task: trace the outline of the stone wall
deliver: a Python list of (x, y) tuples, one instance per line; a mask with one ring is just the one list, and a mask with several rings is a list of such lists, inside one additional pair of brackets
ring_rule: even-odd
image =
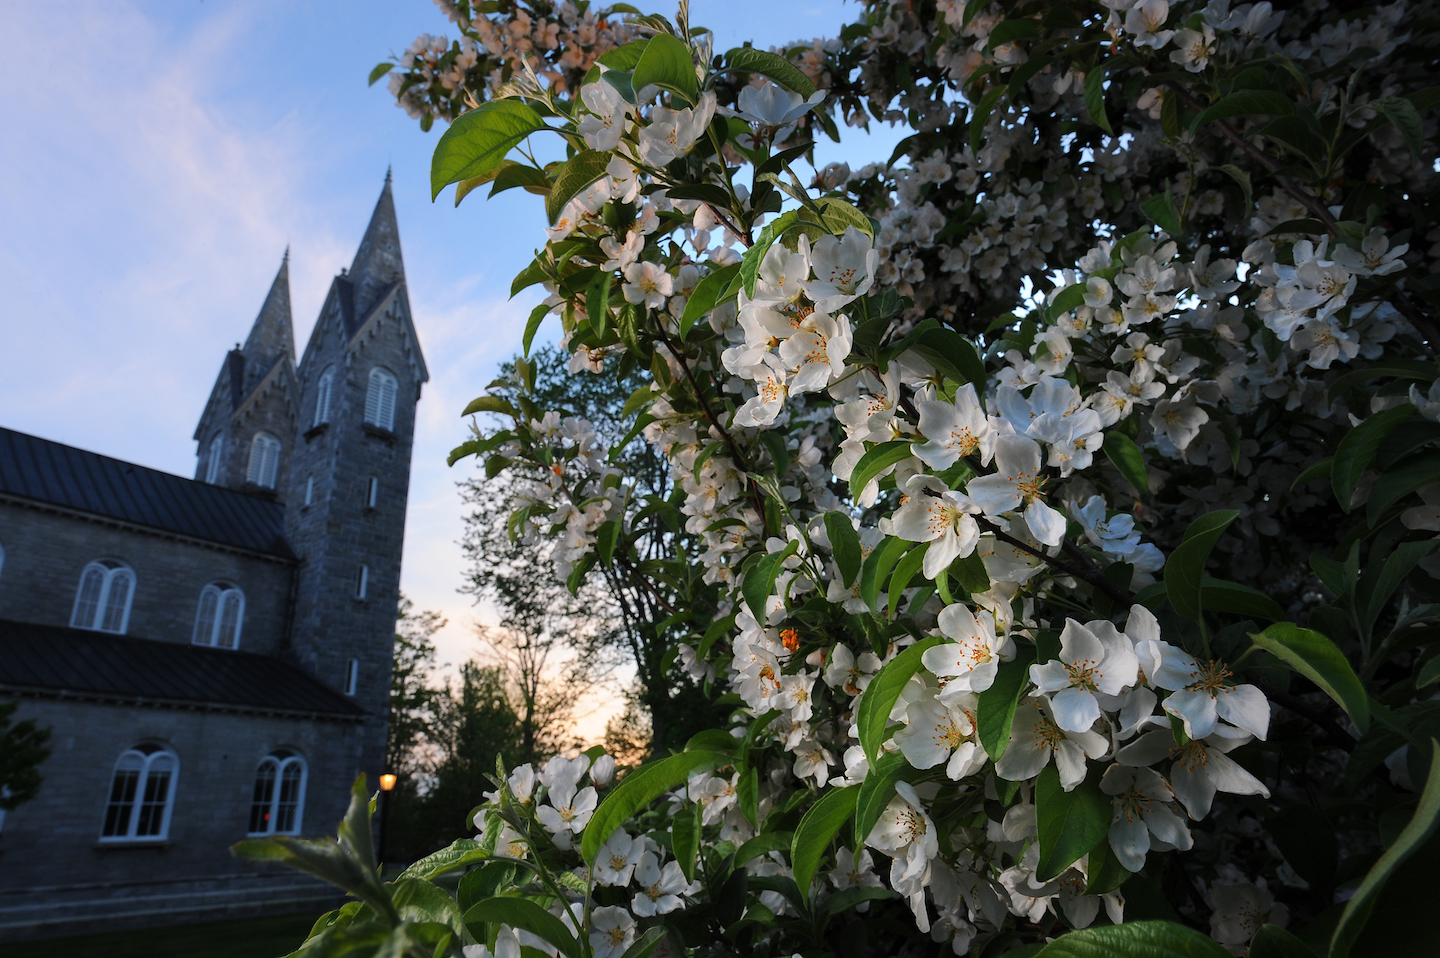
[(82, 518), (0, 500), (0, 544), (5, 550), (4, 566), (0, 571), (0, 618), (69, 627), (83, 568), (93, 559), (110, 558), (121, 560), (133, 569), (137, 578), (126, 635), (186, 643), (192, 639), (202, 588), (217, 579), (239, 585), (246, 599), (240, 644), (241, 650), (274, 655), (283, 651), (295, 564), (109, 522), (99, 518)]
[[(172, 921), (236, 914), (235, 906), (308, 902), (319, 912), (334, 894), (286, 868), (257, 866), (235, 860), (228, 847), (246, 837), (257, 764), (275, 749), (285, 747), (304, 756), (308, 767), (301, 833), (308, 836), (332, 834), (347, 807), (349, 787), (360, 767), (365, 725), (351, 722), (25, 698), (16, 716), (51, 728), (53, 753), (42, 768), (44, 781), (38, 798), (7, 814), (0, 838), (0, 940), (83, 930), (77, 920), (113, 927), (162, 912)], [(143, 742), (162, 743), (174, 751), (179, 761), (170, 831), (164, 842), (104, 843), (99, 838), (115, 763), (123, 751)]]

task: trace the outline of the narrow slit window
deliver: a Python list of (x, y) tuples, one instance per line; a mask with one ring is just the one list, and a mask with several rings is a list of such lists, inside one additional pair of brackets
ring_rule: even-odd
[(212, 439), (207, 451), (205, 474), (205, 482), (209, 484), (218, 484), (221, 477), (221, 469), (223, 453), (223, 435), (217, 434)]
[(331, 405), (334, 375), (334, 370), (333, 367), (326, 369), (319, 378), (317, 386), (315, 413), (312, 426), (317, 426), (330, 422)]
[(377, 506), (379, 485), (378, 478), (372, 477), (368, 480), (367, 487), (367, 506), (372, 509)]
[(313, 503), (314, 485), (314, 478), (312, 476), (307, 478), (306, 490), (305, 493), (304, 503), (307, 507)]
[(361, 599), (367, 598), (368, 592), (368, 565), (362, 565), (359, 568), (356, 578), (356, 598)]
[(355, 696), (358, 684), (358, 659), (350, 659), (347, 664), (345, 680), (345, 694), (349, 696)]

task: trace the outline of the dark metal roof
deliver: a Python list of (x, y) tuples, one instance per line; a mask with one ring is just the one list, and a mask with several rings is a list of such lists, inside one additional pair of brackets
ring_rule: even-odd
[(284, 538), (284, 507), (273, 501), (151, 469), (0, 427), (0, 492), (83, 512), (289, 559), (295, 558)]
[(73, 697), (181, 707), (205, 707), (252, 712), (321, 715), (358, 720), (368, 714), (349, 698), (329, 688), (291, 664), (269, 656), (60, 627), (0, 620), (0, 689), (10, 692)]

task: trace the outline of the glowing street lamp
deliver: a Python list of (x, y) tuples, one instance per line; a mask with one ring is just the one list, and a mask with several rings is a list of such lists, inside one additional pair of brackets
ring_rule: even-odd
[(383, 875), (388, 814), (390, 802), (389, 795), (396, 785), (397, 775), (391, 772), (384, 772), (379, 777), (379, 783), (381, 791), (380, 802), (380, 819), (377, 858)]

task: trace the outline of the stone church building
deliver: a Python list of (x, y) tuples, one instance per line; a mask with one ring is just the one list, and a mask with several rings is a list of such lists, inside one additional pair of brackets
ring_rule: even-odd
[(335, 277), (302, 357), (296, 358), (286, 255), (245, 342), (225, 355), (195, 434), (197, 462), (194, 478), (182, 478), (0, 427), (0, 699), (20, 701), (16, 720), (31, 718), (53, 731), (39, 796), (0, 819), (0, 941), (117, 926), (221, 918), (284, 908), (331, 907), (335, 892), (293, 871), (238, 862), (228, 848), (248, 836), (334, 834), (356, 774), (366, 772), (373, 787), (384, 761), (387, 709), (416, 403), (428, 375), (410, 309), (389, 175), (351, 267)]

